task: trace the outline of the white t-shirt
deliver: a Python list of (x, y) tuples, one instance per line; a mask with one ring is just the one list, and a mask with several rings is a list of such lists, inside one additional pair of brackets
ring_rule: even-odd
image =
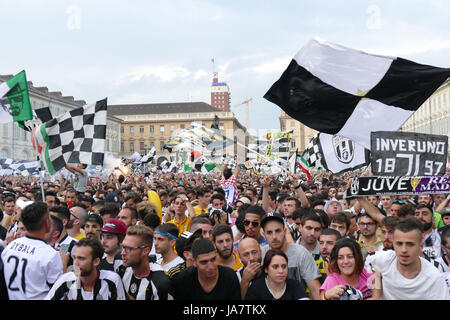
[(184, 263), (184, 260), (180, 257), (178, 256), (170, 262), (164, 265), (161, 265), (162, 261), (162, 256), (161, 258), (157, 260), (157, 264), (159, 264), (167, 273), (171, 268), (175, 267), (180, 264)]
[(421, 265), (421, 272), (413, 279), (407, 279), (397, 270), (397, 257), (395, 251), (391, 250), (387, 251), (381, 251), (372, 257), (372, 265), (380, 270), (382, 278), (382, 300), (449, 300), (450, 296), (448, 288), (444, 279), (439, 271), (429, 262), (425, 259), (420, 257)]
[[(75, 275), (74, 272), (69, 272), (62, 275), (54, 285), (44, 300), (76, 300), (80, 298), (83, 300), (125, 300), (126, 298), (123, 284), (119, 275), (112, 271), (104, 270), (100, 270), (98, 279), (93, 291), (88, 292), (83, 289), (80, 282), (80, 278)], [(81, 296), (78, 296), (78, 290)]]
[(25, 236), (12, 241), (4, 250), (1, 255), (4, 266), (4, 272), (5, 280), (8, 285), (8, 294), (10, 300), (43, 300), (49, 292), (50, 288), (63, 273), (63, 267), (61, 258), (58, 252), (44, 241), (40, 239)]

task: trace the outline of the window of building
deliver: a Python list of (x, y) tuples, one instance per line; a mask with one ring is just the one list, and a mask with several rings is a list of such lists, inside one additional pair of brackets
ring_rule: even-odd
[(122, 142), (120, 146), (120, 152), (124, 153), (124, 143)]
[(154, 126), (152, 125), (151, 124), (149, 130), (150, 128), (150, 133), (153, 133), (154, 131)]
[(163, 142), (165, 141), (160, 141), (160, 151), (163, 152), (164, 151), (164, 147), (163, 149), (165, 143)]
[(133, 134), (134, 132), (134, 126), (130, 126), (130, 133)]
[(7, 148), (3, 148), (0, 153), (0, 156), (3, 158), (9, 158), (9, 150)]
[(180, 129), (184, 129), (185, 128), (185, 124), (180, 124)]
[(120, 134), (121, 132), (123, 135), (124, 131), (124, 127), (121, 126), (120, 130)]
[(140, 142), (140, 151), (141, 153), (145, 153), (145, 147), (144, 142)]
[(174, 130), (174, 125), (170, 125), (170, 132), (173, 132)]
[(144, 133), (144, 126), (140, 126), (140, 133)]
[(6, 123), (1, 125), (2, 127), (2, 135), (4, 138), (8, 138), (9, 136), (9, 127), (10, 127), (9, 123)]
[(165, 130), (165, 126), (164, 125), (160, 125), (160, 131), (162, 134)]
[(130, 142), (130, 152), (134, 152), (134, 143), (132, 142)]

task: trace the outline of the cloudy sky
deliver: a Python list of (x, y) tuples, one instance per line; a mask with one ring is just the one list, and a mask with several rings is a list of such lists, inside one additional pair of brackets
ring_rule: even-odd
[[(0, 0), (0, 27), (2, 34), (0, 57), (0, 74), (14, 74), (24, 69), (35, 86), (46, 86), (51, 90), (91, 102), (107, 97), (110, 104), (202, 101), (209, 103), (213, 66), (210, 59), (214, 58), (220, 81), (226, 81), (230, 87), (232, 107), (252, 96), (250, 127), (258, 130), (279, 128), (280, 108), (262, 98), (273, 82), (277, 80), (297, 51), (313, 37), (319, 38), (371, 53), (403, 57), (417, 62), (450, 68), (450, 0), (393, 0), (389, 1), (343, 0), (283, 0), (279, 1), (249, 0), (179, 0), (88, 1)], [(245, 107), (232, 108), (241, 123), (245, 124)]]

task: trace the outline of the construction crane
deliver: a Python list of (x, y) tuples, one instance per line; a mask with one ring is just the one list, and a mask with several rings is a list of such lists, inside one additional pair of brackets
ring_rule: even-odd
[(245, 104), (246, 106), (246, 123), (247, 131), (249, 128), (249, 103), (252, 102), (252, 98), (249, 98), (240, 103), (233, 106), (233, 107), (237, 107)]

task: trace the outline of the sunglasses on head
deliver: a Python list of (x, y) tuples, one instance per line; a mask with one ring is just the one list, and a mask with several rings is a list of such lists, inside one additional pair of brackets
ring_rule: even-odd
[(250, 224), (251, 223), (254, 228), (255, 226), (255, 228), (259, 226), (259, 222), (255, 221), (244, 220), (244, 226), (249, 226)]

